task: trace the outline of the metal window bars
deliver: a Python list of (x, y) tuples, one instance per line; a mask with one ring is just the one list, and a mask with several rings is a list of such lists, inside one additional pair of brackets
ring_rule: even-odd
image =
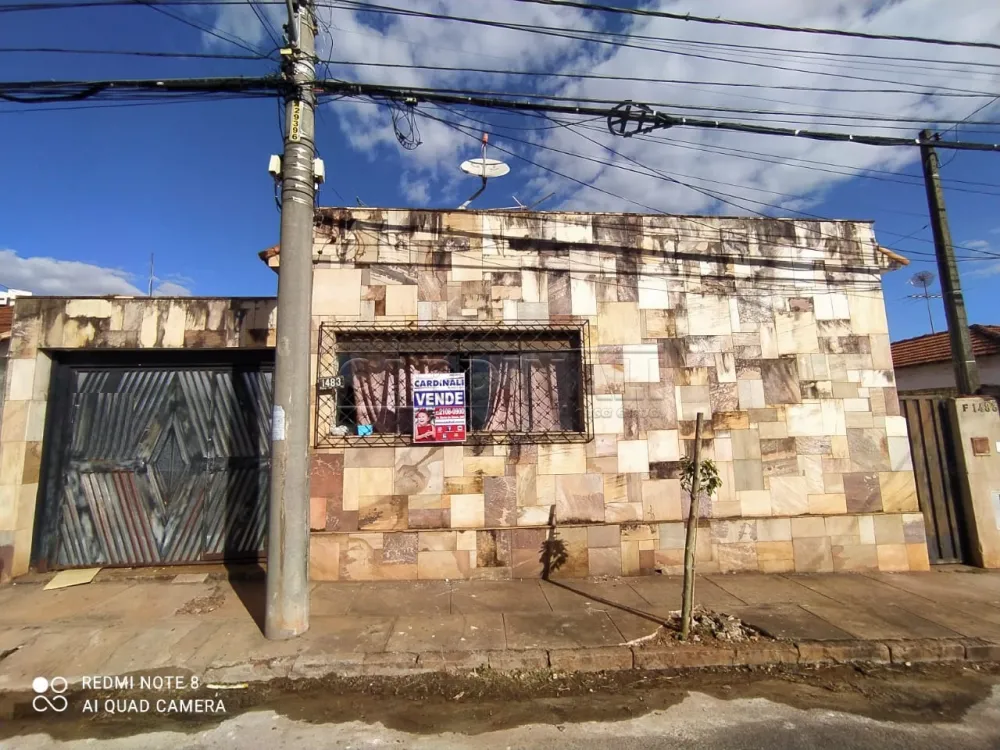
[[(317, 380), (315, 386), (315, 447), (412, 445), (412, 411), (410, 377), (415, 372), (445, 371), (466, 373), (467, 445), (497, 445), (589, 442), (593, 435), (589, 404), (591, 389), (588, 324), (538, 323), (481, 324), (451, 321), (417, 325), (409, 322), (334, 322), (322, 322), (319, 329)], [(358, 424), (370, 426), (372, 431), (358, 434)]]

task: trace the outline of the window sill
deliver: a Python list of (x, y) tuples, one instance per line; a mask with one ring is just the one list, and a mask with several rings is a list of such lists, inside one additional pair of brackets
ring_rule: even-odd
[(552, 431), (548, 432), (524, 433), (505, 432), (501, 433), (469, 433), (465, 441), (452, 443), (442, 442), (431, 443), (427, 442), (415, 443), (411, 435), (395, 434), (375, 434), (363, 436), (353, 435), (330, 435), (320, 439), (313, 447), (318, 448), (365, 447), (441, 446), (452, 445), (518, 445), (543, 444), (587, 443), (593, 438), (593, 434), (588, 432), (566, 431)]

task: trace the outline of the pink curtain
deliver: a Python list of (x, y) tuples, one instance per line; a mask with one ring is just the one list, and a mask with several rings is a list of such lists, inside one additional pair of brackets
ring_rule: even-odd
[(518, 356), (490, 355), (480, 359), (489, 365), (489, 400), (487, 416), (483, 429), (489, 432), (515, 432), (524, 431), (523, 422), (523, 374)]
[(356, 424), (361, 425), (372, 425), (375, 433), (409, 432), (412, 422), (412, 376), (419, 373), (448, 372), (450, 368), (447, 361), (433, 356), (405, 355), (401, 357), (390, 357), (382, 355), (352, 358), (347, 365), (350, 379), (355, 394)]
[(551, 355), (540, 355), (531, 359), (529, 363), (530, 380), (529, 407), (528, 411), (529, 419), (528, 430), (533, 432), (550, 431), (562, 429), (560, 422), (560, 399), (559, 376), (556, 363), (552, 359)]
[(560, 381), (575, 376), (564, 368), (558, 355), (544, 354), (497, 356), (483, 357), (490, 364), (490, 393), (487, 418), (483, 430), (505, 432), (539, 432), (573, 428), (572, 419), (564, 403), (569, 393), (565, 386), (560, 386)]

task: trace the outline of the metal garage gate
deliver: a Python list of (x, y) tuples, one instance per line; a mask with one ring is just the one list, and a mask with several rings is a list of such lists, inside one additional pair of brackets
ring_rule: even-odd
[(961, 493), (957, 472), (956, 440), (948, 414), (948, 399), (943, 397), (899, 396), (902, 415), (906, 418), (919, 504), (925, 520), (929, 555), (931, 564), (967, 563), (964, 536), (965, 523), (961, 501)]
[(37, 569), (98, 565), (139, 566), (259, 558), (264, 551), (270, 462), (270, 415), (272, 399), (272, 366), (258, 355), (224, 363), (176, 363), (182, 354), (172, 355), (173, 364), (152, 361), (141, 365), (131, 364), (93, 365), (59, 364), (54, 379), (46, 441), (46, 472), (44, 494), (34, 546)]

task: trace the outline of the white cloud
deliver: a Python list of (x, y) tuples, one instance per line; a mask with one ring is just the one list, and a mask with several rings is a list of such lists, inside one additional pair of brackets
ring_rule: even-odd
[(992, 252), (990, 242), (982, 239), (977, 239), (962, 243), (962, 247), (981, 252), (970, 254), (974, 260), (968, 260), (964, 262), (963, 277), (980, 278), (1000, 275), (1000, 260), (986, 260), (987, 254), (995, 256), (998, 254)]
[[(632, 38), (638, 46), (659, 46), (662, 51), (588, 44), (575, 40), (453, 22), (407, 17), (381, 17), (340, 9), (320, 8), (319, 56), (358, 61), (644, 77), (655, 82), (532, 77), (348, 66), (334, 69), (331, 76), (374, 83), (549, 94), (573, 97), (805, 113), (800, 117), (701, 111), (705, 117), (744, 121), (759, 118), (797, 127), (913, 137), (924, 123), (963, 118), (989, 99), (927, 96), (947, 88), (988, 92), (1000, 90), (1000, 71), (994, 67), (966, 67), (949, 63), (936, 72), (929, 63), (875, 59), (845, 55), (895, 55), (929, 60), (995, 63), (992, 51), (743, 29), (652, 18), (587, 14), (568, 7), (439, 0), (424, 7), (440, 13), (513, 22), (536, 28), (602, 29), (678, 40), (668, 43)], [(573, 179), (569, 180), (504, 155), (518, 177), (530, 179), (530, 199), (557, 190), (564, 208), (643, 211), (630, 199), (650, 208), (675, 213), (772, 211), (752, 201), (779, 205), (787, 213), (810, 210), (831, 188), (868, 168), (897, 170), (916, 161), (917, 149), (893, 149), (679, 127), (655, 133), (657, 140), (623, 139), (609, 134), (602, 120), (576, 128), (524, 129), (537, 122), (506, 113), (475, 110), (468, 113), (494, 126), (465, 121), (474, 134), (486, 129), (497, 144)], [(966, 0), (943, 14), (938, 0), (834, 0), (809, 4), (796, 0), (705, 0), (697, 6), (700, 15), (891, 33), (974, 40), (992, 40), (1000, 26), (1000, 5), (992, 0)], [(428, 119), (419, 120), (423, 145), (409, 153), (397, 145), (387, 108), (346, 99), (325, 106), (337, 116), (349, 146), (373, 159), (375, 169), (406, 171), (438, 191), (455, 186), (455, 164), (478, 153), (474, 139)], [(729, 88), (661, 83), (664, 79), (717, 81), (768, 86), (911, 89), (912, 93), (865, 93), (761, 88)], [(220, 7), (217, 24), (261, 42), (265, 32), (246, 8)], [(708, 191), (730, 193), (746, 210), (723, 204), (700, 192), (644, 172), (635, 162)], [(911, 124), (883, 120), (840, 126), (818, 116), (822, 113), (918, 118)], [(793, 158), (835, 163), (844, 175), (794, 166)], [(420, 104), (420, 111), (456, 121), (461, 115)], [(687, 7), (673, 0), (659, 0), (648, 7), (678, 11)], [(780, 51), (778, 47), (828, 53), (826, 58)], [(518, 138), (575, 155), (561, 154), (516, 143)], [(768, 153), (769, 162), (745, 158), (750, 151)], [(710, 47), (703, 44), (756, 45), (759, 49)], [(614, 164), (611, 168), (573, 155)], [(976, 116), (987, 120), (989, 106)]]
[(991, 262), (979, 265), (974, 269), (963, 274), (964, 276), (973, 277), (984, 277), (1000, 275), (1000, 261), (993, 261)]
[[(61, 260), (49, 257), (22, 257), (12, 250), (0, 250), (0, 284), (12, 288), (27, 290), (39, 295), (66, 296), (125, 295), (143, 295), (142, 291), (133, 283), (134, 275), (121, 270), (78, 261)], [(173, 281), (162, 281), (154, 289), (154, 296), (186, 296), (191, 294), (190, 289)]]
[(177, 283), (170, 281), (163, 281), (153, 288), (153, 296), (159, 296), (163, 297), (172, 296), (191, 296), (192, 292), (189, 288)]
[(424, 179), (414, 179), (408, 174), (404, 174), (401, 180), (400, 186), (405, 197), (412, 203), (422, 206), (427, 205), (430, 200), (430, 185), (428, 180)]

